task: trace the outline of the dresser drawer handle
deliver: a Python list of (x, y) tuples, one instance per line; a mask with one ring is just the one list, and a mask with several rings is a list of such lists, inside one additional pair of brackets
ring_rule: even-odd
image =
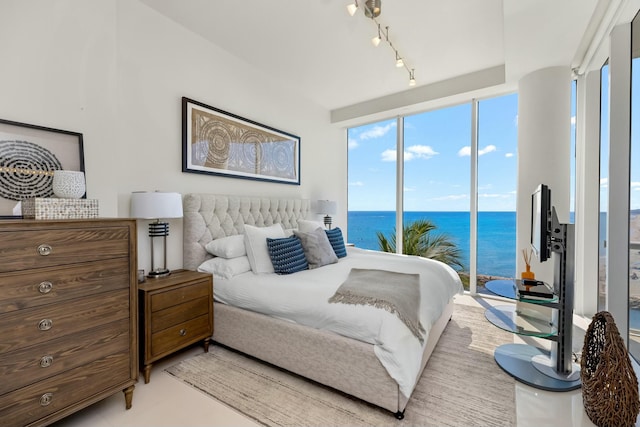
[(42, 368), (46, 368), (52, 365), (53, 361), (53, 356), (49, 355), (44, 355), (40, 360), (40, 365)]
[(42, 244), (38, 246), (37, 251), (39, 255), (43, 256), (47, 256), (51, 254), (52, 253), (52, 249), (51, 245), (46, 244)]
[(51, 402), (52, 404), (53, 393), (46, 393), (42, 395), (40, 399), (40, 405), (43, 406), (48, 406)]
[(39, 284), (38, 289), (40, 293), (45, 294), (49, 293), (52, 289), (53, 288), (53, 284), (51, 282), (47, 281), (44, 281)]
[(42, 331), (46, 331), (52, 328), (52, 325), (53, 323), (51, 319), (44, 319), (40, 321), (38, 325), (38, 329)]
[(182, 329), (179, 331), (179, 335), (181, 336), (185, 336), (187, 332), (186, 329)]

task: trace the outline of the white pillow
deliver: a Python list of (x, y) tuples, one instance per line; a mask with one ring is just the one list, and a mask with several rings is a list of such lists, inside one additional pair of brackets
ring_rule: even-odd
[(268, 251), (266, 238), (284, 238), (285, 234), (281, 224), (277, 223), (269, 227), (257, 227), (249, 225), (244, 225), (245, 231), (244, 240), (248, 258), (251, 266), (251, 270), (255, 273), (275, 273)]
[(209, 253), (217, 257), (221, 257), (229, 259), (244, 256), (246, 255), (246, 250), (244, 242), (244, 235), (239, 234), (212, 240), (204, 247)]
[(300, 219), (300, 220), (297, 221), (299, 231), (305, 233), (309, 233), (314, 231), (318, 228), (320, 228), (324, 229), (324, 225), (318, 222), (314, 221)]
[(197, 268), (198, 271), (211, 273), (215, 276), (222, 278), (229, 279), (236, 275), (251, 271), (251, 267), (247, 255), (230, 259), (227, 259), (219, 257), (215, 257), (204, 262)]

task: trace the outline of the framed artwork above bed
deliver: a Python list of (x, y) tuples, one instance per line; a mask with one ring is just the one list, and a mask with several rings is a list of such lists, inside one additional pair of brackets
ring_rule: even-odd
[(300, 137), (293, 135), (196, 101), (182, 97), (183, 163), (182, 172), (206, 174), (300, 185)]

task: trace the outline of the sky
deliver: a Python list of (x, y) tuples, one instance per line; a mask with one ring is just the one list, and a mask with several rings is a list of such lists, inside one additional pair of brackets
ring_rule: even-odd
[[(404, 124), (405, 151), (404, 206), (406, 211), (470, 211), (469, 187), (470, 175), (471, 103), (447, 108), (405, 117)], [(515, 211), (517, 164), (517, 94), (479, 101), (479, 118), (478, 203), (479, 210), (492, 211)], [(385, 121), (349, 129), (349, 210), (395, 210), (396, 119)]]

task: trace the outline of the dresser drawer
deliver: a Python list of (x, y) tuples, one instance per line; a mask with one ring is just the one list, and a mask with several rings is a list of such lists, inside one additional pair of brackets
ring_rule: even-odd
[(183, 323), (158, 332), (151, 335), (151, 356), (155, 358), (159, 357), (202, 339), (212, 334), (209, 315), (205, 314)]
[(3, 425), (14, 426), (22, 426), (34, 421), (47, 417), (74, 404), (95, 399), (95, 396), (109, 389), (126, 383), (130, 377), (130, 356), (128, 352), (124, 352), (104, 357), (87, 365), (79, 367), (8, 394), (0, 396), (0, 419)]
[(209, 310), (209, 297), (207, 296), (187, 301), (185, 303), (167, 308), (158, 312), (154, 312), (151, 321), (151, 331), (154, 333), (185, 322), (196, 317), (208, 314)]
[(73, 339), (65, 337), (42, 343), (17, 351), (3, 354), (0, 358), (0, 395), (77, 367), (101, 358), (106, 354), (128, 352), (131, 334), (130, 323), (127, 318), (95, 328), (87, 330), (73, 335)]
[(115, 258), (101, 261), (79, 264), (64, 268), (57, 268), (41, 269), (29, 272), (9, 273), (0, 274), (0, 314), (20, 309), (39, 306), (46, 304), (59, 303), (74, 298), (117, 289), (129, 288), (130, 283), (129, 258)]
[(0, 334), (0, 354), (32, 345), (36, 343), (71, 335), (101, 325), (130, 317), (130, 298), (129, 289), (114, 291), (77, 299), (69, 300), (64, 303), (20, 310), (0, 315), (0, 325), (2, 325), (2, 334)]
[(151, 297), (151, 311), (154, 312), (162, 310), (172, 306), (181, 304), (187, 301), (203, 297), (208, 297), (211, 293), (211, 285), (209, 280), (205, 280), (199, 283), (192, 284), (163, 292), (154, 294)]
[(48, 229), (37, 229), (6, 231), (0, 231), (0, 240), (2, 244), (0, 248), (0, 272), (5, 272), (64, 265), (111, 258), (129, 256), (130, 235), (128, 227), (115, 227), (89, 228)]

